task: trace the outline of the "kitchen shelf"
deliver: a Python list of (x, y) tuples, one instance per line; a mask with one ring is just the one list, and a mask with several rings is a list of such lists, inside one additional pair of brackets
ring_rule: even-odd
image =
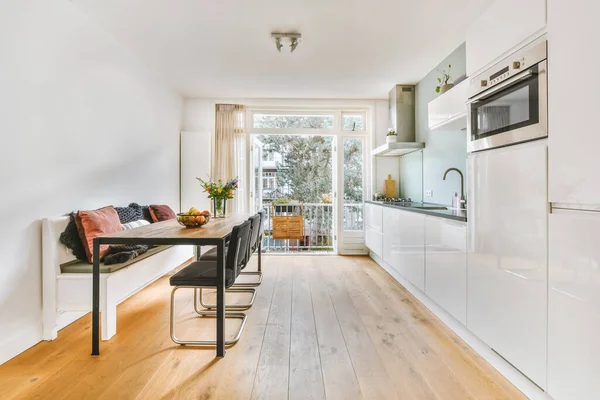
[(467, 105), (466, 107), (468, 84), (468, 80), (465, 80), (440, 96), (428, 103), (428, 126), (430, 131), (454, 131), (466, 129), (467, 125)]
[(371, 155), (377, 157), (397, 157), (405, 155), (422, 149), (425, 147), (425, 143), (417, 142), (395, 142), (391, 143), (387, 143), (383, 145), (372, 150)]

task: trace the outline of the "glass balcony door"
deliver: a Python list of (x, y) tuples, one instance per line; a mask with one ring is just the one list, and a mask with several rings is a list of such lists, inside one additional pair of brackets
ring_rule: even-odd
[(363, 203), (366, 183), (365, 164), (365, 137), (359, 136), (339, 136), (338, 163), (338, 190), (339, 196), (338, 215), (340, 215), (338, 227), (339, 236), (338, 245), (338, 253), (343, 254), (364, 254), (366, 250), (364, 232), (364, 220)]

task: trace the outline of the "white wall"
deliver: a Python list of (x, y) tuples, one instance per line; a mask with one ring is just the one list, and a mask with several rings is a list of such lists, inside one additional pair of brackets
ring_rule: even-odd
[(177, 207), (179, 194), (179, 134), (182, 108), (181, 98), (67, 0), (4, 0), (0, 6), (0, 324), (0, 364), (41, 340), (41, 217), (60, 215), (74, 210), (96, 208), (109, 204), (124, 205), (134, 201), (141, 204), (164, 203)]

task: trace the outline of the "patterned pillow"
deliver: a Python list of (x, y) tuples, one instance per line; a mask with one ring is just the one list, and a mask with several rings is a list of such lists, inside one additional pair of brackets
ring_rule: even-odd
[(129, 206), (125, 207), (114, 207), (119, 217), (120, 222), (123, 224), (138, 220), (143, 219), (143, 214), (142, 207), (132, 202)]

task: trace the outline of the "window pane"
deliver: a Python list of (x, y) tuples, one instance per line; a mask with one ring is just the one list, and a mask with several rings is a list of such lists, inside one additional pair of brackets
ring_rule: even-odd
[(342, 118), (343, 130), (347, 130), (351, 131), (356, 130), (364, 130), (364, 114), (343, 114)]
[(312, 129), (329, 129), (333, 128), (334, 122), (334, 115), (292, 115), (270, 114), (257, 114), (259, 113), (253, 115), (253, 128), (289, 128)]
[(359, 138), (343, 138), (343, 184), (344, 182), (343, 226), (344, 230), (363, 230), (363, 140)]

